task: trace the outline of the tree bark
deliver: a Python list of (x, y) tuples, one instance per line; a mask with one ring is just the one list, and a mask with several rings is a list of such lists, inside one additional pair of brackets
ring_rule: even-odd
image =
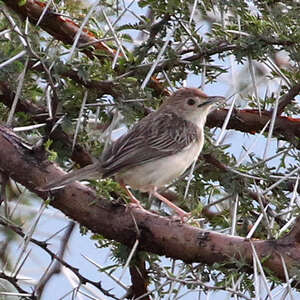
[[(51, 205), (79, 223), (109, 239), (115, 240), (131, 247), (138, 238), (139, 242), (138, 250), (144, 250), (176, 259), (180, 259), (187, 263), (198, 262), (209, 264), (226, 262), (233, 264), (235, 260), (241, 260), (248, 266), (247, 270), (251, 272), (252, 259), (253, 253), (252, 244), (260, 259), (265, 260), (263, 264), (279, 278), (285, 280), (281, 257), (283, 258), (291, 277), (300, 265), (300, 219), (298, 219), (292, 231), (283, 238), (276, 240), (259, 240), (242, 238), (205, 230), (185, 224), (179, 222), (167, 217), (163, 217), (143, 209), (132, 207), (128, 208), (120, 204), (114, 204), (107, 200), (99, 198), (94, 190), (82, 184), (75, 182), (62, 189), (52, 192)], [(8, 128), (0, 125), (0, 170), (45, 200), (49, 197), (48, 193), (40, 192), (39, 188), (52, 178), (61, 176), (65, 173), (54, 164), (47, 161), (45, 150), (37, 149), (30, 150), (24, 142)], [(138, 232), (135, 225), (137, 224)]]

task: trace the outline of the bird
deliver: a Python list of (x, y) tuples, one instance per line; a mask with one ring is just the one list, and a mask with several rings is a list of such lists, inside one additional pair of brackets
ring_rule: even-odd
[(47, 191), (62, 187), (74, 181), (92, 178), (100, 178), (113, 177), (125, 190), (132, 204), (142, 208), (139, 201), (128, 188), (148, 193), (160, 200), (176, 212), (182, 220), (191, 215), (159, 193), (159, 189), (170, 183), (184, 173), (198, 157), (203, 147), (204, 141), (204, 126), (208, 115), (216, 106), (217, 102), (224, 102), (225, 98), (221, 96), (208, 96), (201, 90), (197, 88), (186, 87), (178, 90), (168, 97), (157, 110), (152, 112), (140, 120), (126, 133), (110, 144), (102, 153), (95, 163), (69, 173), (48, 183), (41, 188), (42, 191)]

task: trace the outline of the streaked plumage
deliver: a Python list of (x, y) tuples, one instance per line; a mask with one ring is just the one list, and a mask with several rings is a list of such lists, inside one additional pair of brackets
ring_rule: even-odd
[(194, 124), (181, 118), (175, 112), (164, 112), (161, 114), (154, 112), (143, 119), (130, 129), (128, 133), (122, 136), (116, 141), (102, 154), (100, 159), (103, 170), (103, 176), (105, 177), (113, 175), (118, 172), (140, 165), (142, 165), (167, 156), (173, 155), (181, 151), (192, 143), (199, 141), (202, 134), (201, 130)]

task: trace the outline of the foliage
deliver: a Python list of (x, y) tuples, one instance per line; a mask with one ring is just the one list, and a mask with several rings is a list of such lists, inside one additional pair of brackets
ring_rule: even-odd
[[(11, 10), (7, 10), (5, 0), (0, 5), (5, 12), (0, 17), (0, 62), (4, 63), (25, 50), (25, 54), (0, 68), (0, 81), (5, 83), (15, 94), (21, 85), (20, 101), (27, 101), (44, 110), (44, 117), (31, 111), (17, 111), (14, 115), (12, 126), (17, 127), (44, 124), (41, 128), (24, 131), (22, 136), (33, 144), (40, 144), (42, 136), (47, 137), (42, 143), (51, 161), (55, 160), (66, 170), (70, 169), (72, 145), (48, 136), (52, 129), (66, 132), (68, 137), (98, 157), (109, 138), (110, 129), (114, 129), (113, 138), (161, 104), (165, 89), (181, 87), (184, 83), (206, 89), (210, 86), (225, 96), (231, 97), (234, 93), (235, 108), (265, 110), (270, 112), (291, 88), (300, 82), (300, 54), (299, 5), (297, 1), (216, 1), (142, 0), (125, 10), (121, 1), (101, 1), (87, 21), (87, 29), (114, 51), (113, 56), (103, 49), (94, 49), (92, 45), (79, 44), (70, 57), (72, 46), (57, 40), (42, 28), (20, 18)], [(253, 132), (249, 134), (243, 133), (243, 128), (236, 128), (236, 132), (227, 130), (228, 135), (216, 143), (223, 130), (207, 129), (205, 145), (190, 182), (187, 173), (168, 188), (177, 194), (183, 209), (192, 210), (198, 219), (193, 225), (225, 233), (246, 237), (268, 203), (269, 207), (253, 236), (263, 239), (277, 238), (289, 229), (284, 227), (299, 213), (299, 200), (297, 195), (298, 173), (294, 173), (281, 182), (277, 181), (299, 167), (299, 136), (288, 136), (283, 133), (271, 136), (269, 126), (265, 133)], [(229, 291), (237, 297), (257, 297), (251, 267), (231, 259), (224, 264), (204, 265), (185, 264), (167, 260), (149, 253), (137, 252), (131, 264), (141, 260), (145, 262), (153, 297), (164, 299), (173, 299), (184, 291), (193, 296), (213, 290)], [(112, 275), (121, 271), (132, 250), (96, 234), (90, 238), (96, 241), (97, 247), (110, 251), (111, 259), (107, 267), (99, 268), (100, 273)], [(70, 17), (75, 23), (81, 24), (92, 7), (84, 1), (54, 1), (57, 12)], [(0, 244), (1, 268), (14, 273), (14, 265), (21, 262), (26, 251), (18, 258), (10, 257), (8, 247), (17, 241), (5, 227), (0, 227), (2, 240)], [(113, 201), (126, 197), (118, 184), (111, 179), (90, 181), (98, 194)], [(19, 218), (8, 212), (8, 208), (2, 204), (0, 212), (10, 222), (20, 224), (36, 224), (27, 205)], [(299, 118), (299, 97), (285, 105), (282, 115)], [(28, 202), (21, 191), (5, 194), (11, 211), (11, 203)], [(0, 111), (1, 123), (8, 119), (10, 107), (1, 95)], [(147, 196), (136, 193), (152, 209), (158, 210), (155, 201), (149, 202)], [(278, 279), (267, 272), (270, 288), (279, 286)], [(117, 20), (112, 34), (105, 19), (102, 9), (112, 22)], [(152, 79), (141, 89), (154, 64)], [(86, 89), (89, 93), (81, 116), (82, 104)], [(256, 135), (259, 139), (259, 146), (250, 149)], [(166, 42), (168, 46), (158, 61), (157, 59)], [(160, 207), (160, 213), (171, 214), (164, 207)], [(6, 280), (6, 290), (17, 291), (17, 285), (8, 289)], [(189, 186), (187, 197), (183, 200), (187, 184)], [(49, 239), (55, 233), (48, 228)], [(25, 6), (27, 1), (19, 1), (19, 6)], [(80, 125), (79, 133), (75, 132), (76, 124)], [(29, 290), (25, 283), (21, 289)], [(110, 292), (109, 286), (102, 287)], [(24, 82), (21, 75), (25, 71)], [(14, 28), (11, 19), (17, 24)], [(36, 205), (36, 198), (31, 202)]]

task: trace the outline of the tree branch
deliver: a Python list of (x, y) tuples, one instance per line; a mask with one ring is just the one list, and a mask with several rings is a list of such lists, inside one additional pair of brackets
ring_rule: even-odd
[[(74, 267), (63, 259), (60, 254), (56, 254), (48, 248), (48, 244), (46, 242), (42, 241), (32, 238), (30, 238), (30, 242), (38, 246), (44, 250), (49, 256), (50, 254), (51, 259), (55, 260), (55, 264), (60, 267), (61, 265), (69, 269), (75, 274), (82, 284), (88, 283), (100, 290), (105, 295), (114, 299), (118, 299), (108, 291), (102, 288), (101, 281), (95, 281), (91, 280), (84, 276), (80, 273), (78, 268)], [(21, 227), (16, 226), (1, 219), (0, 220), (0, 225), (4, 226), (8, 228), (23, 238), (26, 236)], [(15, 281), (17, 284), (17, 279), (9, 277), (8, 276), (4, 277), (3, 273), (0, 272), (0, 279), (2, 275), (2, 277), (12, 283)], [(33, 292), (30, 299), (40, 299), (40, 296), (37, 290), (37, 293)], [(23, 291), (18, 289), (19, 293)], [(13, 285), (17, 288), (16, 284)]]
[[(36, 288), (36, 293), (40, 299), (42, 295), (45, 290), (45, 288), (48, 284), (53, 276), (60, 273), (61, 271), (61, 263), (57, 260), (55, 260), (52, 265), (51, 267), (45, 275), (40, 280), (37, 287)], [(61, 240), (60, 248), (59, 249), (56, 255), (62, 260), (63, 260), (70, 238), (75, 227), (75, 223), (76, 222), (70, 221), (68, 227), (65, 232)]]
[[(108, 239), (112, 239), (131, 247), (138, 237), (139, 241), (139, 249), (182, 260), (188, 263), (199, 262), (208, 264), (229, 262), (233, 264), (235, 260), (241, 260), (251, 266), (252, 262), (252, 253), (250, 240), (243, 238), (204, 230), (174, 221), (139, 208), (126, 209), (123, 205), (117, 205), (96, 196), (96, 192), (90, 188), (77, 182), (53, 193), (50, 204), (89, 229), (104, 236)], [(66, 173), (51, 163), (42, 159), (46, 153), (32, 151), (25, 148), (21, 140), (10, 130), (0, 125), (0, 170), (32, 191), (36, 193), (44, 199), (48, 197), (47, 193), (41, 192), (37, 189), (52, 178), (61, 176)], [(251, 240), (260, 258), (264, 260), (264, 266), (271, 270), (276, 276), (283, 280), (285, 279), (281, 256), (285, 261), (291, 277), (300, 264), (300, 219), (297, 219), (296, 224), (290, 234), (278, 240)], [(135, 221), (141, 234), (137, 237)], [(133, 213), (135, 220), (131, 219)]]
[[(40, 20), (39, 25), (40, 27), (58, 40), (59, 40), (66, 44), (73, 44), (76, 35), (80, 28), (72, 19), (55, 13), (52, 9), (48, 8), (45, 14), (43, 9), (46, 9), (46, 3), (40, 1), (32, 0), (27, 0), (24, 5), (20, 5), (20, 1), (9, 0), (4, 3), (9, 7), (25, 20), (27, 17), (31, 23), (36, 24)], [(94, 49), (100, 49), (105, 51), (109, 55), (114, 56), (115, 51), (110, 48), (104, 43), (99, 41), (94, 34), (90, 31), (84, 29), (81, 33), (79, 41), (78, 46), (85, 44), (92, 45)], [(93, 52), (87, 49), (84, 49), (83, 52), (91, 58), (95, 57), (94, 56)], [(41, 20), (39, 19), (43, 16)]]
[[(247, 132), (253, 134), (260, 132), (265, 125), (272, 117), (272, 112), (264, 110), (260, 114), (258, 110), (254, 109), (243, 109), (239, 110), (235, 110), (231, 116), (226, 129), (234, 129), (243, 132)], [(300, 149), (300, 119), (282, 116), (277, 116), (273, 133), (277, 138), (286, 140), (290, 142)], [(222, 127), (224, 121), (228, 112), (228, 109), (219, 109), (210, 114), (207, 119), (206, 126), (211, 127)]]
[(30, 293), (21, 288), (18, 283), (18, 279), (17, 278), (6, 275), (5, 273), (0, 271), (0, 278), (9, 282), (12, 284), (21, 295), (20, 296), (22, 295), (22, 299), (27, 300), (25, 299), (37, 300), (37, 298), (32, 292)]
[[(147, 294), (147, 287), (149, 284), (149, 277), (146, 269), (146, 265), (145, 260), (139, 252), (135, 255), (134, 260), (135, 261), (131, 264), (129, 269), (132, 283), (131, 292), (131, 293), (130, 297), (134, 299), (146, 294)], [(141, 300), (150, 300), (150, 298), (148, 295), (143, 297), (142, 296)]]
[(281, 114), (284, 110), (285, 107), (292, 102), (292, 101), (296, 96), (300, 94), (300, 81), (299, 83), (294, 85), (288, 92), (279, 99), (279, 103), (277, 112), (277, 116), (281, 115)]

